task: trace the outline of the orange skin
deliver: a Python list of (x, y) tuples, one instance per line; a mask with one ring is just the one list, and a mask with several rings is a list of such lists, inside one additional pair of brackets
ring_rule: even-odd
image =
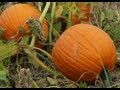
[(83, 14), (83, 17), (79, 19), (78, 18), (77, 14), (75, 13), (73, 13), (71, 18), (72, 24), (73, 25), (78, 24), (83, 22), (88, 23), (90, 22), (90, 5), (86, 5), (83, 3), (79, 4), (77, 4), (77, 7), (80, 9), (82, 14)]
[[(3, 27), (5, 30), (3, 34), (2, 38), (6, 40), (14, 39), (18, 41), (23, 35), (30, 34), (28, 24), (26, 23), (31, 17), (37, 19), (39, 18), (41, 14), (34, 6), (27, 4), (14, 4), (16, 5), (12, 5), (4, 10), (1, 14), (0, 17), (0, 27)], [(42, 23), (43, 29), (44, 34), (47, 39), (48, 36), (48, 26), (46, 20), (44, 19)], [(24, 27), (25, 31), (23, 32), (19, 32), (19, 28), (20, 26)]]
[[(58, 70), (59, 71), (68, 78), (74, 81), (80, 81), (80, 80), (88, 83), (92, 83), (95, 82), (97, 75), (99, 75), (103, 69), (104, 66), (110, 70), (113, 70), (115, 66), (116, 60), (116, 49), (113, 42), (109, 36), (108, 34), (107, 34), (102, 30), (95, 26), (87, 24), (78, 24), (73, 26), (72, 26), (66, 30), (65, 31), (59, 38), (56, 42), (53, 48), (52, 52), (53, 62)], [(81, 76), (81, 80), (80, 78)]]

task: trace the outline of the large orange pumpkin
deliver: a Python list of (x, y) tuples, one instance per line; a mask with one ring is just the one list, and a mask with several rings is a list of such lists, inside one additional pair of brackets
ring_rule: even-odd
[[(29, 28), (26, 22), (31, 18), (39, 19), (37, 18), (39, 18), (41, 14), (38, 9), (31, 5), (27, 4), (20, 4), (22, 3), (18, 4), (12, 5), (11, 6), (7, 8), (1, 13), (0, 18), (0, 27), (3, 27), (5, 30), (3, 34), (3, 38), (7, 40), (11, 39), (15, 39), (17, 40), (25, 34), (27, 33), (25, 32), (19, 32), (19, 28), (20, 26), (24, 27), (24, 28), (27, 32), (29, 29)], [(46, 20), (43, 20), (42, 24), (43, 28), (43, 32), (46, 38), (48, 37), (48, 26)]]
[(53, 48), (52, 53), (53, 61), (58, 70), (62, 73), (67, 77), (72, 80), (77, 81), (77, 80), (80, 81), (80, 80), (91, 83), (91, 82), (93, 83), (96, 79), (97, 75), (99, 75), (102, 71), (104, 67), (110, 69), (108, 70), (113, 70), (115, 66), (116, 58), (116, 49), (113, 42), (107, 33), (95, 26), (87, 24), (78, 24), (73, 26), (72, 26), (65, 31), (56, 42)]

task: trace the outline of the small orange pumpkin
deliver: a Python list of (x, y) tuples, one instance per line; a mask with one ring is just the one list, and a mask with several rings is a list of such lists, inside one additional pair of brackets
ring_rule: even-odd
[(77, 14), (76, 13), (72, 13), (71, 22), (72, 20), (72, 25), (78, 24), (83, 22), (88, 23), (90, 22), (90, 5), (89, 4), (81, 3), (83, 2), (76, 4), (79, 9), (80, 9), (81, 13), (82, 15), (83, 13), (83, 17), (82, 17), (79, 19)]
[(96, 79), (97, 75), (98, 75), (102, 72), (103, 68), (104, 67), (110, 69), (108, 70), (113, 70), (115, 66), (116, 58), (116, 49), (113, 42), (107, 33), (95, 26), (87, 24), (78, 24), (73, 26), (72, 26), (66, 30), (65, 31), (56, 42), (53, 48), (52, 52), (53, 62), (58, 70), (64, 75), (70, 79), (76, 81), (84, 81), (89, 83), (93, 83)]
[[(28, 31), (29, 29), (27, 22), (26, 24), (27, 20), (30, 20), (28, 19), (32, 18), (38, 19), (39, 18), (41, 14), (38, 9), (33, 6), (28, 4), (14, 4), (16, 5), (12, 5), (4, 10), (1, 14), (0, 17), (0, 27), (5, 28), (5, 30), (3, 34), (3, 38), (7, 40), (12, 39), (18, 40), (19, 38), (26, 34), (27, 34), (29, 33), (25, 32)], [(42, 23), (43, 28), (43, 32), (46, 38), (48, 37), (48, 26), (46, 20), (44, 19)], [(22, 32), (19, 32), (19, 28), (20, 26), (24, 27), (24, 28), (26, 31), (24, 32), (20, 33)]]

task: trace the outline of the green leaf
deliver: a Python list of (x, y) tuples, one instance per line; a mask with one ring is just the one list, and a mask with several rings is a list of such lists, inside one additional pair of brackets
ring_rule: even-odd
[(46, 16), (47, 21), (50, 22), (51, 18), (51, 13), (47, 13)]
[(0, 80), (7, 80), (6, 76), (6, 72), (4, 71), (0, 71)]
[(62, 22), (58, 22), (54, 24), (53, 34), (55, 38), (54, 37), (55, 40), (58, 39), (58, 38), (60, 35), (62, 27)]
[(68, 19), (67, 22), (67, 28), (69, 28), (72, 24), (71, 20)]
[(113, 29), (113, 33), (116, 40), (118, 40), (119, 39), (120, 41), (120, 27), (117, 27), (114, 31)]
[(0, 45), (3, 45), (3, 41), (1, 39), (0, 41)]
[(76, 86), (79, 88), (87, 88), (87, 83), (79, 82), (81, 83)]
[(61, 16), (65, 16), (65, 17), (69, 14), (69, 10), (65, 8), (64, 7), (63, 14), (62, 12)]
[(7, 77), (8, 71), (5, 67), (1, 61), (0, 63), (0, 80), (2, 80), (7, 81)]
[(15, 42), (11, 42), (11, 43), (4, 44), (0, 44), (0, 60), (2, 60), (11, 56), (17, 53), (18, 49), (18, 48)]
[(101, 11), (100, 18), (100, 22), (103, 22), (104, 18), (105, 20), (105, 16), (104, 12)]
[(4, 3), (2, 2), (0, 2), (0, 14), (2, 12), (4, 7)]
[(110, 27), (111, 27), (109, 23), (105, 25), (104, 26), (103, 30), (105, 30), (105, 31), (110, 29)]
[(113, 20), (115, 13), (116, 12), (111, 9), (110, 8), (107, 12), (107, 13), (109, 20)]
[(55, 18), (56, 18), (60, 17), (63, 11), (63, 7), (59, 5), (57, 5), (55, 13)]
[(53, 29), (53, 34), (55, 42), (58, 38), (59, 38), (60, 34), (56, 29)]
[(30, 36), (28, 35), (24, 35), (26, 36), (23, 36), (19, 44), (22, 45), (28, 45)]
[(54, 28), (58, 31), (60, 31), (62, 28), (62, 22), (58, 22), (54, 24)]

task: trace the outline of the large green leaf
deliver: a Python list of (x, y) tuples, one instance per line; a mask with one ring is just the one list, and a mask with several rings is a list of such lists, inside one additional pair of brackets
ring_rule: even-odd
[(11, 42), (6, 44), (7, 43), (2, 43), (1, 41), (0, 46), (0, 60), (2, 60), (11, 56), (17, 53), (18, 49), (18, 47), (15, 42)]

